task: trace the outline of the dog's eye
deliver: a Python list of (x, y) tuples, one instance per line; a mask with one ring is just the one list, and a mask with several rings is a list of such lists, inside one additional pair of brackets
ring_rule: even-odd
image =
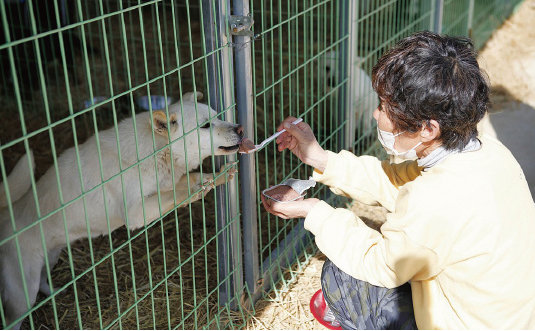
[(203, 126), (200, 127), (205, 129), (207, 128), (210, 128), (210, 122), (205, 123)]
[(176, 125), (177, 124), (177, 120), (173, 120), (172, 119), (171, 124)]

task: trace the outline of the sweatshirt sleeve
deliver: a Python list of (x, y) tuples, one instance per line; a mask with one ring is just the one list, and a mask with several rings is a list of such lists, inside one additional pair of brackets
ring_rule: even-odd
[[(353, 277), (370, 283), (377, 286), (392, 288), (399, 286), (410, 280), (425, 280), (437, 275), (440, 270), (437, 257), (434, 251), (426, 247), (419, 245), (408, 237), (406, 233), (394, 224), (390, 224), (388, 219), (381, 229), (382, 233), (368, 227), (352, 212), (343, 208), (334, 208), (320, 200), (309, 213), (305, 220), (305, 228), (314, 234), (317, 246), (328, 258), (342, 270)], [(402, 215), (398, 215), (394, 223), (406, 221)]]
[(368, 204), (373, 204), (377, 202), (389, 210), (393, 209), (399, 190), (391, 181), (385, 172), (381, 163), (376, 157), (370, 156), (362, 156), (358, 157), (352, 153), (347, 151), (342, 151), (338, 154), (328, 151), (328, 159), (326, 167), (323, 173), (315, 170), (313, 174), (313, 179), (330, 187), (331, 191), (338, 195), (342, 195), (362, 202)]

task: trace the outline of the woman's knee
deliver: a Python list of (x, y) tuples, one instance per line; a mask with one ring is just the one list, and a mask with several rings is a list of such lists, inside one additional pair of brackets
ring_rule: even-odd
[[(334, 263), (327, 259), (324, 264), (322, 269), (321, 278), (321, 284), (324, 294), (328, 293), (331, 294), (330, 296), (334, 295), (338, 297), (340, 294), (340, 289), (341, 284), (339, 280), (341, 271)], [(338, 292), (338, 295), (334, 294)]]
[(322, 291), (326, 302), (333, 312), (340, 323), (346, 328), (383, 329), (387, 328), (408, 329), (415, 328), (410, 285), (406, 284), (397, 289), (391, 289), (375, 286), (367, 282), (356, 279), (345, 273), (328, 259), (323, 266), (321, 278)]

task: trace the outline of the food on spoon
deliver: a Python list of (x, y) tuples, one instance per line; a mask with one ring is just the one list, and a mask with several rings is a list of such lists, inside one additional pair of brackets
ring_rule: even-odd
[(264, 190), (264, 195), (273, 200), (280, 201), (285, 201), (300, 200), (304, 198), (296, 191), (291, 187), (287, 185), (279, 185), (272, 188), (265, 191)]
[(239, 151), (243, 153), (247, 153), (250, 151), (255, 149), (255, 145), (250, 139), (246, 138), (244, 138), (241, 142), (240, 144)]

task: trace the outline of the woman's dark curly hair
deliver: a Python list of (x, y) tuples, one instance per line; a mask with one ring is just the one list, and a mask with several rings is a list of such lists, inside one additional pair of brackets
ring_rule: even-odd
[(470, 39), (445, 36), (426, 31), (414, 34), (402, 40), (379, 59), (372, 72), (373, 86), (379, 97), (387, 115), (396, 129), (402, 131), (417, 132), (425, 125), (429, 125), (429, 120), (435, 120), (439, 123), (441, 132), (439, 139), (444, 147), (449, 150), (462, 150), (469, 141), (477, 136), (477, 124), (486, 113), (489, 103), (489, 86), (486, 76), (480, 69), (476, 59), (476, 54)]

